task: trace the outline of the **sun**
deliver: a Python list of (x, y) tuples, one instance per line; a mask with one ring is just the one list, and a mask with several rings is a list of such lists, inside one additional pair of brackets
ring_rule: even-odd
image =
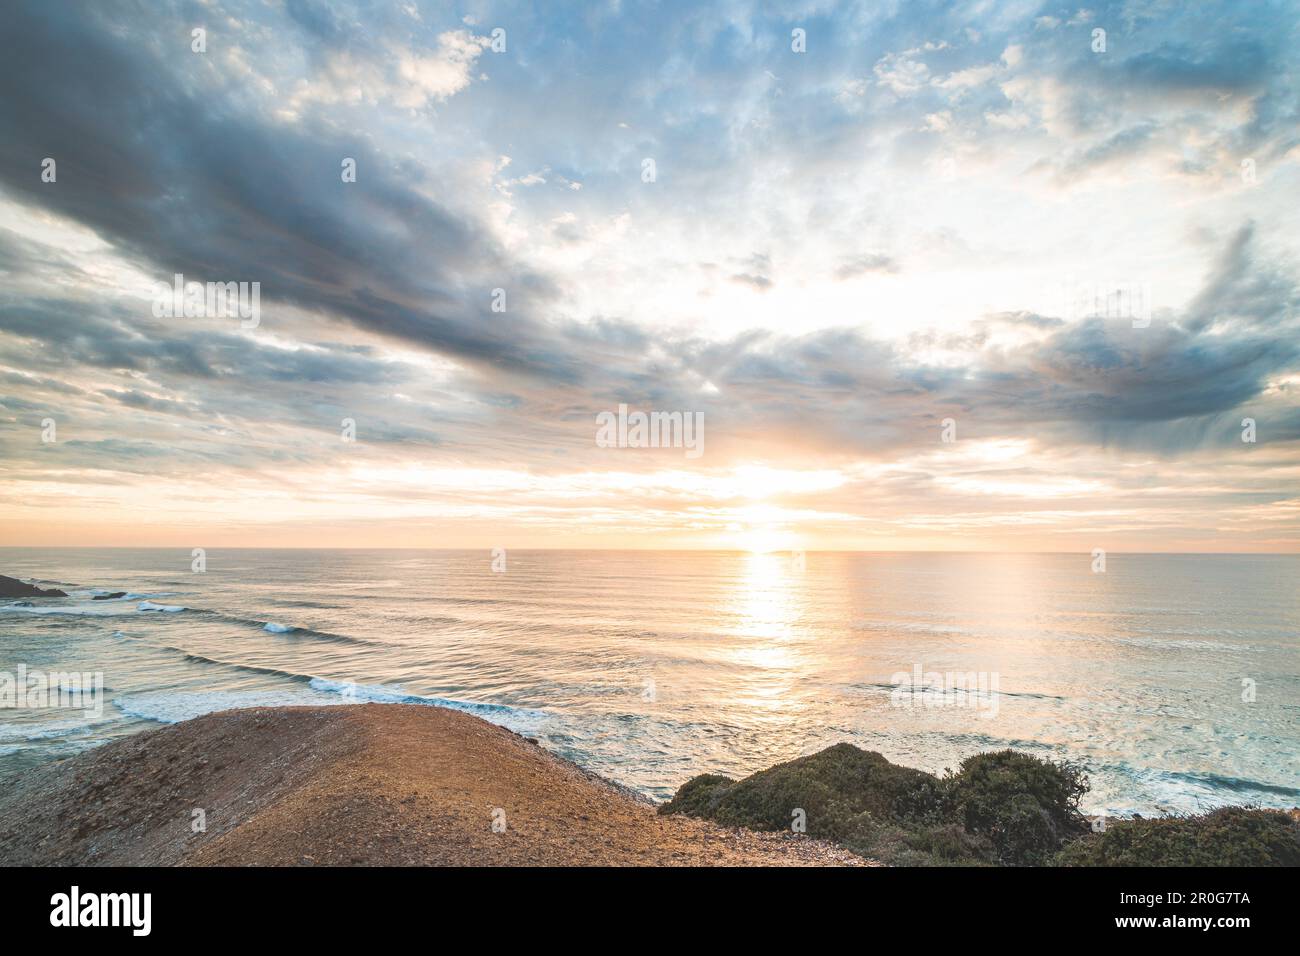
[(776, 529), (760, 526), (747, 528), (742, 534), (740, 538), (742, 549), (751, 553), (763, 554), (786, 549), (788, 536)]
[(756, 469), (745, 475), (747, 491), (745, 496), (751, 498), (751, 503), (730, 511), (730, 517), (734, 520), (728, 529), (734, 534), (737, 548), (752, 553), (767, 553), (800, 547), (797, 537), (789, 528), (789, 515), (779, 507), (757, 501), (769, 491), (762, 479), (765, 474)]
[(750, 553), (763, 554), (779, 551), (787, 551), (803, 549), (802, 536), (790, 527), (788, 523), (777, 519), (770, 508), (757, 507), (747, 510), (736, 530), (736, 538), (739, 548)]

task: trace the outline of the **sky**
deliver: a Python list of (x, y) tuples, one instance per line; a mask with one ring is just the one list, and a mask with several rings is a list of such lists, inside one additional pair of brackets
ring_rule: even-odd
[[(1071, 551), (1300, 551), (1300, 6), (1295, 3), (826, 3), (358, 4), (295, 0), (7, 5), (0, 28), (0, 546), (672, 548)], [(598, 420), (623, 406), (703, 422), (697, 449), (598, 441)], [(225, 314), (167, 315), (157, 288), (184, 281), (258, 283), (257, 321)]]

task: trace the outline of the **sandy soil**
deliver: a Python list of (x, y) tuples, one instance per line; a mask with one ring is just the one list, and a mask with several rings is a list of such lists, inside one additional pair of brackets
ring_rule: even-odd
[[(225, 712), (150, 731), (17, 776), (0, 784), (0, 864), (181, 865), (866, 865), (850, 852), (802, 837), (729, 830), (704, 821), (657, 815), (652, 804), (546, 752), (523, 738), (469, 715), (425, 705), (366, 705), (299, 708), (259, 708)], [(207, 831), (193, 832), (196, 809), (203, 809)]]

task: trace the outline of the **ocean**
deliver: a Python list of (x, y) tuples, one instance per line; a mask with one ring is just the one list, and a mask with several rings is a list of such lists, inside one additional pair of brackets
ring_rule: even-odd
[(1084, 811), (1119, 815), (1192, 812), (1227, 804), (1300, 805), (1300, 556), (1110, 554), (1099, 574), (1089, 554), (506, 551), (503, 561), (476, 551), (210, 549), (199, 573), (188, 549), (0, 549), (0, 573), (68, 590), (69, 599), (0, 600), (0, 675), (27, 671), (103, 673), (103, 713), (67, 708), (0, 707), (0, 776), (153, 727), (232, 707), (370, 701), (442, 704), (497, 722), (610, 779), (662, 800), (693, 775), (709, 772), (738, 777), (843, 740), (937, 774), (975, 753), (1007, 747), (1083, 766), (1091, 782)]

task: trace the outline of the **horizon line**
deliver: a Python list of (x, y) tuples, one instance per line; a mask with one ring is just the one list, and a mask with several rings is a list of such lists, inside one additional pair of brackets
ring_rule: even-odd
[[(205, 547), (204, 551), (276, 551), (343, 552), (354, 551), (468, 552), (491, 551), (498, 547), (517, 552), (560, 552), (603, 553), (625, 552), (670, 553), (761, 554), (891, 554), (1082, 555), (1091, 556), (1091, 550), (1045, 551), (1041, 550), (925, 549), (904, 549), (786, 548), (757, 551), (741, 548), (596, 548), (487, 546), (449, 548), (396, 546), (350, 547), (326, 546), (273, 546), (223, 545), (214, 547)], [(1109, 555), (1234, 556), (1263, 556), (1300, 557), (1300, 549), (1293, 551), (1130, 551), (1114, 549), (1102, 549)], [(0, 545), (0, 551), (15, 550), (193, 550), (190, 546), (174, 545)]]

